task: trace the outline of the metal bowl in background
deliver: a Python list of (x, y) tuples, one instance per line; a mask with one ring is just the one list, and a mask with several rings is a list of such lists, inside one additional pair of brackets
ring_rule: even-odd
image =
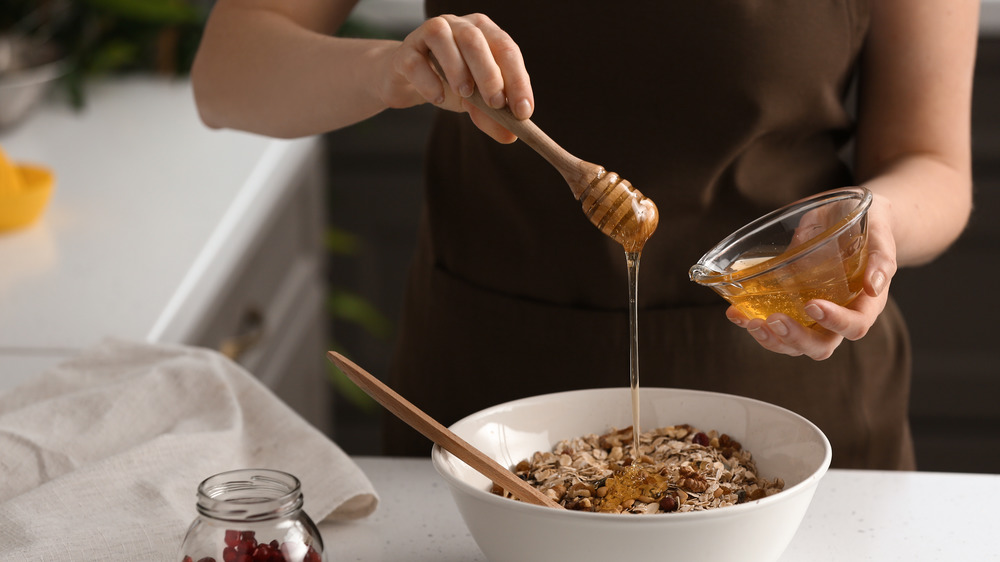
[(0, 130), (11, 127), (25, 118), (50, 90), (52, 86), (66, 71), (66, 65), (58, 50), (54, 45), (17, 35), (0, 35)]

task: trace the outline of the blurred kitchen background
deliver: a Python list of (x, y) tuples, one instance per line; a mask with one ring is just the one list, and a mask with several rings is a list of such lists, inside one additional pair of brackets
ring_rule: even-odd
[[(966, 232), (948, 253), (928, 266), (900, 271), (891, 288), (910, 324), (914, 350), (914, 375), (911, 408), (920, 470), (1000, 472), (1000, 346), (993, 339), (993, 320), (1000, 317), (1000, 306), (991, 294), (1000, 270), (1000, 223), (991, 213), (1000, 213), (1000, 0), (984, 0), (974, 96), (973, 136), (976, 209)], [(304, 203), (324, 201), (325, 218), (314, 234), (323, 239), (321, 273), (324, 283), (322, 327), (309, 331), (314, 342), (307, 349), (339, 348), (380, 378), (386, 375), (420, 208), (422, 151), (433, 109), (424, 107), (384, 113), (350, 128), (323, 136), (318, 157), (307, 160), (322, 169), (321, 195)], [(81, 24), (76, 42), (104, 35), (105, 41), (92, 44), (45, 103), (88, 104), (88, 80), (115, 80), (118, 73), (130, 70), (182, 76), (197, 43), (198, 28), (210, 1), (188, 0), (80, 0), (100, 15)], [(300, 391), (279, 391), (293, 405), (308, 394), (319, 426), (350, 454), (380, 454), (379, 433), (383, 411), (323, 361), (317, 376)], [(413, 0), (362, 0), (344, 34), (400, 38), (423, 18), (421, 5)], [(193, 343), (212, 345), (225, 339), (211, 331), (253, 325), (256, 315), (241, 313), (237, 319), (200, 329)], [(38, 109), (5, 131), (0, 130), (0, 145), (24, 146)], [(25, 357), (24, 348), (0, 344), (0, 370), (5, 356)], [(0, 96), (11, 83), (3, 72), (4, 50), (0, 44)], [(11, 15), (21, 0), (4, 0), (0, 18)], [(4, 321), (4, 294), (0, 290), (0, 326)], [(285, 361), (282, 369), (300, 368), (294, 361)], [(241, 285), (235, 281), (226, 286), (235, 292)], [(146, 123), (156, 131), (155, 114)], [(0, 258), (6, 248), (0, 234)], [(227, 306), (211, 308), (219, 316)], [(305, 371), (315, 371), (316, 360)], [(8, 16), (0, 26), (12, 24)]]

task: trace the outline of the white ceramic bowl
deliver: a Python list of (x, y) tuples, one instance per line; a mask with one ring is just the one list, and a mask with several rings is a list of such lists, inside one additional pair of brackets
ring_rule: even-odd
[[(826, 436), (808, 420), (783, 408), (744, 397), (709, 392), (645, 387), (641, 389), (640, 430), (686, 423), (703, 430), (729, 434), (753, 454), (761, 477), (784, 479), (785, 489), (775, 495), (738, 505), (706, 511), (649, 515), (610, 514), (551, 509), (500, 497), (489, 492), (489, 480), (437, 445), (432, 450), (432, 463), (448, 484), (462, 517), (480, 548), (491, 562), (538, 560), (604, 561), (631, 558), (652, 561), (776, 560), (791, 541), (813, 496), (817, 484), (829, 467), (832, 451)], [(559, 440), (631, 426), (631, 401), (628, 387), (574, 391), (537, 396), (498, 405), (463, 418), (450, 429), (504, 466), (510, 467), (535, 452), (549, 450)]]

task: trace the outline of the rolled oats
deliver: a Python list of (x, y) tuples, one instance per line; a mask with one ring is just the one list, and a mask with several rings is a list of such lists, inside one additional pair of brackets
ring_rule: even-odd
[[(591, 434), (561, 441), (550, 451), (539, 451), (516, 465), (512, 471), (568, 509), (602, 512), (642, 514), (699, 511), (733, 505), (766, 497), (782, 490), (785, 483), (779, 478), (769, 480), (758, 476), (751, 453), (730, 437), (714, 430), (705, 432), (686, 424), (659, 428), (640, 434), (638, 453), (632, 447), (632, 428), (614, 429), (603, 435)], [(513, 497), (497, 485), (492, 492), (508, 497)]]

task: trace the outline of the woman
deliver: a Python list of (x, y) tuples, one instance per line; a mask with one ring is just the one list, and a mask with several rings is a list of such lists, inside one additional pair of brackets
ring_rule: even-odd
[[(628, 385), (626, 281), (623, 249), (588, 223), (557, 172), (509, 133), (466, 102), (474, 86), (496, 108), (507, 104), (518, 118), (530, 117), (571, 153), (620, 173), (660, 207), (660, 226), (643, 251), (639, 292), (641, 385), (708, 389), (750, 396), (785, 406), (817, 423), (831, 439), (836, 467), (914, 468), (914, 459), (907, 421), (910, 358), (905, 324), (887, 292), (897, 268), (925, 263), (943, 252), (960, 234), (971, 210), (970, 103), (979, 7), (975, 0), (917, 2), (898, 0), (783, 3), (729, 2), (643, 3), (427, 2), (428, 19), (401, 42), (331, 37), (353, 8), (350, 0), (220, 0), (213, 11), (192, 73), (197, 103), (205, 124), (285, 137), (308, 135), (344, 127), (384, 110), (430, 103), (448, 111), (439, 112), (428, 147), (425, 208), (390, 385), (444, 424), (482, 407), (522, 396), (576, 388)], [(876, 195), (870, 211), (870, 255), (864, 294), (846, 307), (813, 300), (807, 310), (817, 323), (807, 328), (782, 315), (748, 321), (710, 291), (687, 281), (686, 268), (726, 234), (767, 211), (815, 192), (861, 183)], [(427, 442), (391, 419), (386, 444), (391, 454), (427, 454)], [(429, 51), (440, 61), (448, 80), (444, 84), (428, 63)], [(848, 99), (856, 76), (856, 122)]]

